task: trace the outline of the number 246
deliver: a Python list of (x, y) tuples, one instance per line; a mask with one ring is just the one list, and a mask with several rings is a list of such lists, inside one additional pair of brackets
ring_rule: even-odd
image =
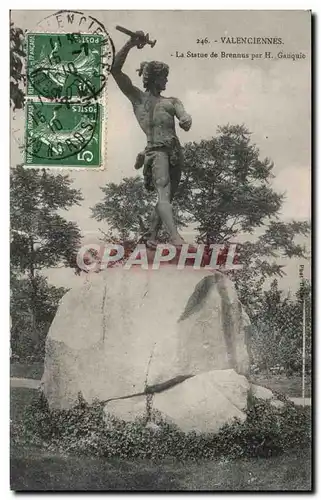
[(202, 44), (206, 44), (210, 43), (207, 37), (205, 38), (197, 38), (197, 43), (200, 44), (198, 43)]

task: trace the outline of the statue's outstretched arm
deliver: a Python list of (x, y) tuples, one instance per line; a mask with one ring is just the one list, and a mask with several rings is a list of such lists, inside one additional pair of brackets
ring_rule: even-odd
[(191, 127), (192, 123), (192, 119), (190, 115), (186, 113), (186, 112), (182, 103), (179, 99), (173, 97), (173, 101), (175, 109), (175, 113), (177, 117), (179, 120), (179, 125), (183, 130), (188, 131)]
[(134, 41), (130, 39), (118, 52), (115, 57), (114, 63), (111, 72), (116, 82), (120, 89), (132, 102), (140, 99), (141, 92), (138, 88), (133, 85), (131, 80), (126, 74), (122, 72), (122, 68), (129, 52), (132, 48), (136, 45)]

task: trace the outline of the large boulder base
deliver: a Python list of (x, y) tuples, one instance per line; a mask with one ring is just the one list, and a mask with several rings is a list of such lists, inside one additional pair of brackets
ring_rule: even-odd
[[(233, 283), (223, 273), (189, 267), (181, 270), (169, 265), (156, 270), (144, 270), (140, 268), (125, 269), (121, 268), (110, 269), (90, 277), (87, 283), (69, 291), (62, 299), (47, 338), (44, 375), (42, 381), (42, 388), (51, 408), (68, 408), (75, 404), (80, 392), (88, 403), (96, 399), (104, 401), (143, 394), (146, 390), (158, 393), (154, 400), (166, 406), (159, 391), (166, 390), (169, 395), (177, 392), (177, 400), (183, 405), (183, 396), (179, 396), (179, 387), (192, 387), (193, 379), (178, 384), (177, 388), (165, 389), (175, 383), (208, 372), (233, 369), (237, 373), (247, 375), (248, 359), (246, 340), (249, 322), (238, 299)], [(215, 405), (215, 398), (220, 398), (216, 384), (211, 390), (212, 377), (196, 380), (206, 380), (203, 393), (203, 398), (214, 399), (210, 405)], [(186, 397), (191, 401), (191, 388), (186, 391)], [(194, 397), (195, 407), (199, 406)]]

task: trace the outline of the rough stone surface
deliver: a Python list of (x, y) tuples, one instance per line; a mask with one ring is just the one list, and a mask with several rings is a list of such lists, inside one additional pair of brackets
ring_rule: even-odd
[[(224, 424), (229, 423), (236, 417), (243, 421), (246, 417), (244, 411), (247, 405), (247, 395), (249, 388), (249, 383), (245, 377), (237, 374), (233, 369), (216, 370), (194, 376), (180, 383), (169, 389), (153, 395), (150, 411), (152, 416), (156, 410), (165, 420), (176, 425), (184, 432), (194, 431), (201, 432), (217, 432)], [(109, 401), (105, 408), (105, 412), (126, 421), (133, 421), (147, 414), (146, 396), (137, 396), (128, 399)]]
[(251, 384), (251, 390), (254, 397), (261, 399), (268, 400), (273, 398), (273, 392), (269, 389), (255, 384)]
[(251, 384), (251, 391), (254, 396), (259, 399), (268, 400), (270, 400), (271, 404), (276, 407), (283, 407), (284, 403), (276, 398), (271, 390), (262, 386), (257, 385), (255, 384)]
[(128, 270), (121, 268), (109, 269), (90, 278), (88, 283), (71, 290), (63, 297), (47, 337), (45, 364), (42, 386), (51, 407), (68, 408), (75, 403), (79, 391), (89, 403), (96, 398), (103, 401), (143, 393), (147, 387), (157, 389), (164, 388), (172, 381), (183, 380), (187, 377), (214, 370), (235, 369), (237, 373), (247, 374), (248, 356), (246, 346), (246, 325), (244, 313), (232, 282), (221, 273), (203, 269), (197, 270), (190, 267), (180, 270), (172, 266), (165, 266), (157, 270), (143, 270), (139, 267)]

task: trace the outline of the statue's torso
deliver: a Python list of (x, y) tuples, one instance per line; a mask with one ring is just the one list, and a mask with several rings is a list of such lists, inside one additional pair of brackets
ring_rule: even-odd
[(147, 144), (150, 146), (160, 146), (170, 144), (175, 137), (176, 139), (175, 124), (175, 109), (172, 98), (165, 98), (161, 96), (154, 96), (147, 94), (141, 93), (141, 99), (133, 103), (133, 108), (137, 121), (147, 137)]

